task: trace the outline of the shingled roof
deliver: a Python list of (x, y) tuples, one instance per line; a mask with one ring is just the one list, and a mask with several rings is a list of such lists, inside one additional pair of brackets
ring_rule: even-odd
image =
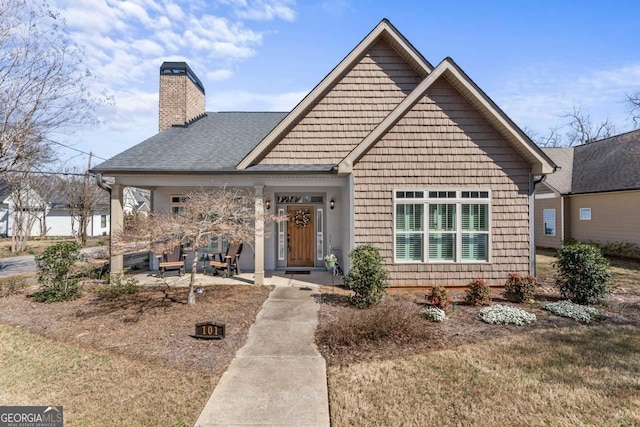
[(186, 127), (173, 127), (159, 133), (93, 168), (92, 171), (98, 173), (122, 172), (153, 173), (169, 173), (176, 172), (203, 173), (235, 171), (237, 164), (288, 114), (284, 112), (224, 112), (220, 113), (208, 112), (205, 116)]
[(546, 176), (544, 182), (546, 184), (562, 194), (567, 194), (571, 192), (572, 178), (574, 151), (574, 147), (564, 147), (552, 148), (546, 147), (542, 149), (545, 154), (552, 159), (555, 164), (559, 167), (554, 173)]
[(636, 190), (640, 189), (640, 130), (633, 131), (575, 147), (567, 148), (544, 148), (545, 153), (563, 169), (545, 178), (547, 183), (562, 194), (580, 194), (615, 191)]

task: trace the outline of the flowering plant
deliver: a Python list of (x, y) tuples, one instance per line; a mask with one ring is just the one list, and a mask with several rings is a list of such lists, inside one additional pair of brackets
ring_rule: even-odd
[(588, 323), (604, 316), (596, 309), (591, 307), (576, 304), (568, 300), (567, 300), (544, 304), (544, 309), (556, 315), (564, 317), (568, 317), (581, 322)]
[(337, 261), (337, 257), (332, 253), (330, 254), (325, 256), (324, 259), (325, 262), (335, 262)]
[(445, 311), (439, 308), (435, 307), (426, 307), (422, 312), (423, 316), (428, 320), (432, 322), (442, 322), (444, 321), (446, 316)]
[(511, 324), (520, 326), (532, 323), (536, 321), (536, 318), (535, 314), (529, 313), (521, 309), (515, 307), (497, 304), (492, 306), (481, 309), (479, 313), (480, 318), (487, 323), (492, 324)]
[(295, 211), (291, 214), (291, 219), (296, 227), (306, 227), (311, 221), (310, 213), (309, 210), (304, 210), (300, 209)]

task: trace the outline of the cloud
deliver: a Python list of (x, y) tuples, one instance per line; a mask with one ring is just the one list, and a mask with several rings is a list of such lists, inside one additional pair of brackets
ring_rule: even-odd
[(132, 47), (137, 50), (141, 53), (146, 55), (161, 56), (165, 53), (165, 49), (159, 44), (151, 40), (136, 40), (130, 44)]
[(584, 113), (591, 115), (593, 121), (598, 122), (609, 119), (621, 130), (628, 126), (624, 102), (625, 94), (637, 91), (640, 87), (640, 63), (630, 63), (617, 67), (595, 68), (579, 73), (572, 70), (565, 70), (560, 64), (534, 64), (524, 69), (518, 70), (503, 80), (500, 88), (493, 98), (515, 122), (522, 126), (526, 126), (543, 133), (550, 127), (561, 125), (566, 121), (561, 116), (573, 110), (573, 106), (582, 107)]
[[(105, 91), (115, 99), (113, 105), (97, 108), (100, 124), (96, 127), (82, 131), (83, 138), (110, 141), (116, 139), (130, 145), (139, 142), (141, 133), (148, 136), (157, 130), (157, 114), (158, 70), (162, 61), (187, 61), (202, 80), (205, 87), (212, 83), (230, 79), (241, 62), (256, 55), (262, 45), (264, 36), (273, 32), (265, 22), (278, 20), (291, 21), (295, 18), (294, 2), (287, 0), (220, 0), (214, 4), (200, 0), (113, 0), (90, 2), (83, 0), (51, 0), (53, 8), (58, 9), (67, 23), (70, 36), (75, 43), (84, 47), (86, 52), (85, 65), (96, 79), (89, 89), (96, 93)], [(267, 109), (289, 109), (291, 103), (286, 94), (259, 97), (242, 95)], [(115, 146), (109, 142), (104, 145), (104, 154), (116, 154), (106, 152)], [(244, 105), (253, 108), (248, 100)]]
[(216, 70), (207, 72), (206, 74), (206, 78), (211, 81), (220, 81), (225, 80), (233, 76), (233, 72), (231, 70), (225, 69), (218, 69)]
[(208, 109), (214, 111), (290, 111), (309, 93), (306, 91), (301, 91), (272, 94), (237, 91), (232, 92), (219, 92), (207, 96), (207, 101)]
[(293, 6), (295, 2), (292, 0), (219, 0), (220, 3), (230, 6), (233, 10), (236, 17), (243, 20), (270, 21), (276, 19), (280, 19), (291, 22), (295, 20), (296, 14)]

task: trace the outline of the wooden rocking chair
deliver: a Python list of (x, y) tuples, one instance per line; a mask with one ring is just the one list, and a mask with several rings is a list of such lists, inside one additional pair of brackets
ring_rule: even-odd
[(231, 277), (232, 273), (239, 274), (240, 270), (238, 265), (238, 261), (240, 257), (242, 251), (243, 245), (240, 243), (232, 243), (228, 246), (226, 255), (223, 258), (221, 253), (219, 261), (214, 260), (209, 263), (212, 268), (212, 274), (217, 274), (217, 270), (225, 270), (225, 277)]
[(165, 271), (178, 269), (179, 276), (185, 273), (185, 260), (186, 254), (183, 254), (182, 246), (178, 245), (179, 246), (175, 246), (171, 252), (166, 252), (161, 256), (162, 260), (159, 264), (160, 274), (161, 272), (161, 277), (164, 277)]

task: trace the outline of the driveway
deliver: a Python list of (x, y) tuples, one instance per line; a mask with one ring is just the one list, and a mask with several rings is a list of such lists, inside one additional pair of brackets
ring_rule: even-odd
[[(0, 261), (0, 278), (4, 277), (8, 277), (25, 273), (36, 272), (37, 268), (35, 261), (35, 257), (32, 255), (26, 255), (17, 257), (1, 258)], [(109, 249), (105, 246), (83, 248), (80, 252), (90, 258), (91, 258), (92, 254)]]

